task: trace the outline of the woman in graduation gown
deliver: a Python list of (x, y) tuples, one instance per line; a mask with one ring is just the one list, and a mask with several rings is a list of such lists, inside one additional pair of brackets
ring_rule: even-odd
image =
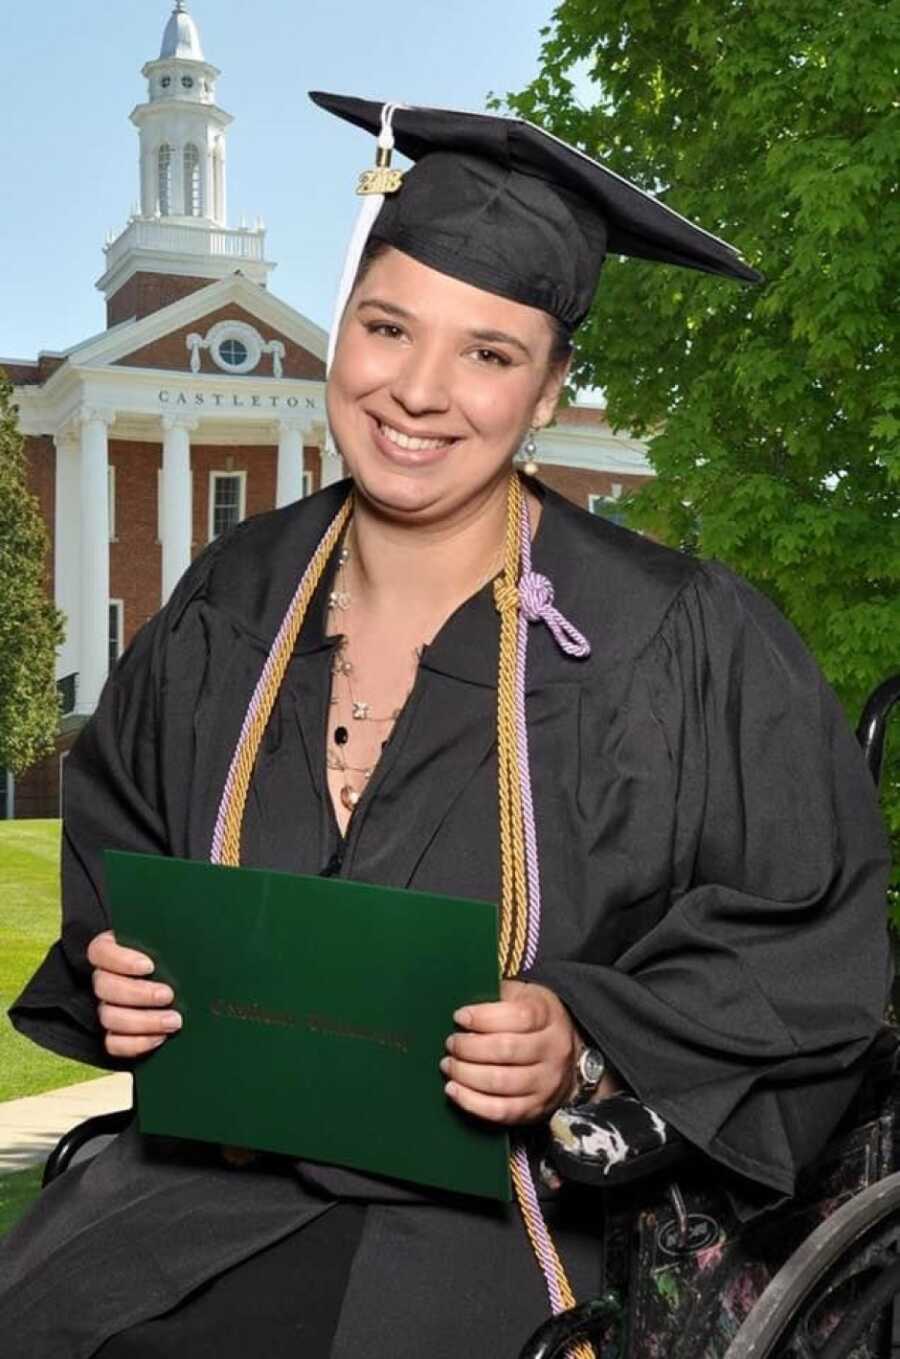
[[(686, 557), (588, 514), (510, 468), (527, 429), (549, 423), (566, 370), (569, 335), (588, 310), (606, 249), (757, 281), (735, 251), (564, 144), (513, 120), (314, 96), (324, 107), (379, 135), (379, 161), (339, 296), (328, 387), (329, 422), (352, 477), (292, 506), (247, 520), (202, 553), (122, 658), (66, 764), (62, 936), (10, 1012), (18, 1029), (53, 1050), (104, 1068), (129, 1069), (166, 1036), (165, 1017), (178, 1007), (110, 936), (101, 859), (105, 848), (218, 860), (230, 815), (241, 863), (506, 902), (517, 851), (501, 851), (497, 790), (514, 766), (512, 816), (534, 861), (521, 870), (518, 907), (526, 943), (506, 958), (502, 1000), (461, 1014), (442, 1066), (450, 1100), (516, 1131), (521, 1182), (531, 1182), (550, 1113), (577, 1090), (577, 1058), (587, 1044), (662, 1118), (731, 1174), (775, 1194), (788, 1194), (850, 1100), (883, 1010), (888, 970), (884, 901), (888, 848), (867, 772), (834, 695), (795, 632), (772, 605), (722, 565)], [(264, 1156), (245, 1163), (215, 1147), (139, 1135), (133, 1126), (104, 1151), (51, 1185), (0, 1248), (0, 1326), (5, 1354), (40, 1359), (216, 1354), (391, 1359), (511, 1356), (561, 1298), (539, 1269), (519, 1206), (500, 1206), (322, 1165)], [(541, 1194), (540, 1230), (548, 1229), (576, 1298), (599, 1287), (601, 1230), (582, 1196)], [(265, 689), (269, 706), (243, 800), (235, 813), (232, 773), (246, 715)], [(525, 657), (514, 704), (518, 747), (497, 714), (511, 644)], [(312, 589), (294, 641), (282, 633), (304, 571)], [(399, 184), (385, 168), (393, 140), (416, 163)], [(365, 1125), (366, 1109), (348, 1087), (345, 1116)]]

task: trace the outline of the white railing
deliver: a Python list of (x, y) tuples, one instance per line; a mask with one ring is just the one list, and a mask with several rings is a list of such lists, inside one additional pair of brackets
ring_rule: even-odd
[(133, 220), (117, 238), (105, 247), (107, 269), (113, 268), (129, 250), (136, 249), (195, 255), (210, 255), (250, 261), (263, 261), (265, 231), (260, 228), (231, 229), (204, 225), (177, 224), (163, 220)]

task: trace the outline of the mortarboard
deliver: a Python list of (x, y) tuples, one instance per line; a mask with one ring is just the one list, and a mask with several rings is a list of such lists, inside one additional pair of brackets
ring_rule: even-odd
[[(362, 175), (358, 192), (367, 195), (346, 261), (332, 329), (332, 343), (368, 236), (390, 244), (439, 271), (486, 290), (544, 310), (573, 331), (588, 313), (607, 252), (696, 269), (751, 283), (763, 282), (763, 276), (744, 262), (734, 247), (693, 223), (606, 166), (528, 121), (485, 114), (392, 104), (315, 91), (309, 97), (322, 108), (379, 137), (377, 168)], [(415, 164), (406, 173), (390, 168), (390, 151), (394, 145)]]

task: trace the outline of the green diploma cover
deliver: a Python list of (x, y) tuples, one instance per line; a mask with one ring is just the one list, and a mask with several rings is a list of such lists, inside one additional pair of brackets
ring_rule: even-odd
[(509, 1201), (508, 1138), (503, 1130), (464, 1115), (445, 1097), (439, 1064), (458, 1006), (499, 999), (496, 904), (339, 880), (107, 850), (105, 857), (109, 901), (117, 941), (147, 953), (156, 961), (155, 978), (171, 984), (184, 1027), (138, 1064), (135, 1075), (140, 1131), (256, 1148), (470, 1194)]

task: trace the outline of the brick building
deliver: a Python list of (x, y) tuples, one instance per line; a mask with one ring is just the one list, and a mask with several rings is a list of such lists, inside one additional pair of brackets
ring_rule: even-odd
[[(164, 30), (160, 56), (143, 66), (148, 98), (131, 113), (140, 142), (140, 209), (117, 238), (107, 241), (104, 273), (97, 284), (106, 299), (107, 329), (62, 353), (41, 352), (36, 360), (0, 359), (13, 384), (27, 450), (30, 481), (51, 534), (48, 588), (67, 618), (66, 638), (56, 661), (62, 712), (57, 752), (15, 779), (0, 772), (0, 816), (56, 816), (65, 756), (82, 724), (94, 709), (110, 666), (142, 624), (157, 611), (192, 558), (213, 537), (244, 517), (291, 501), (342, 475), (339, 459), (326, 453), (324, 388), (327, 333), (269, 290), (264, 228), (229, 228), (226, 204), (226, 130), (232, 118), (214, 102), (218, 70), (204, 59), (195, 22), (179, 0)], [(600, 407), (575, 406), (540, 436), (540, 475), (548, 484), (598, 513), (614, 513), (619, 494), (652, 474), (640, 443), (612, 434)]]

